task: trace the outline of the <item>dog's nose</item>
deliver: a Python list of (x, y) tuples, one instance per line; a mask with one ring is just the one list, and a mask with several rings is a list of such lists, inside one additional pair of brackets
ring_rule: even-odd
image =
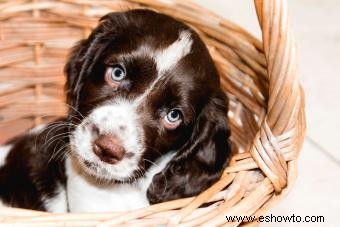
[(112, 164), (114, 164), (122, 160), (126, 152), (117, 138), (111, 135), (107, 135), (103, 134), (105, 135), (100, 135), (94, 142), (93, 147), (94, 153), (103, 161)]

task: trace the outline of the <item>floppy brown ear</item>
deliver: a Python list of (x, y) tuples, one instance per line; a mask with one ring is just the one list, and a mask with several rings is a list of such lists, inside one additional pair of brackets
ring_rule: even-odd
[(78, 81), (84, 60), (87, 40), (81, 40), (73, 47), (70, 54), (67, 62), (65, 66), (64, 70), (66, 77), (66, 83), (65, 88), (67, 100), (67, 103), (73, 106), (74, 105), (76, 92), (75, 93), (76, 84)]
[[(67, 99), (67, 103), (76, 109), (78, 108), (79, 101), (80, 91), (83, 85), (84, 79), (92, 73), (94, 66), (95, 66), (107, 47), (113, 42), (117, 35), (119, 27), (122, 20), (123, 14), (121, 13), (111, 13), (104, 16), (100, 19), (100, 23), (92, 32), (88, 38), (80, 41), (75, 45), (71, 51), (69, 58), (65, 66), (64, 72), (67, 78), (66, 87), (65, 87)], [(78, 114), (74, 113), (76, 115)]]
[(172, 160), (170, 161), (162, 172), (155, 175), (152, 182), (147, 191), (147, 196), (151, 204), (162, 202), (175, 199), (197, 195), (206, 189), (219, 179), (225, 167), (228, 163), (231, 153), (230, 145), (228, 141), (230, 132), (227, 121), (227, 115), (228, 109), (225, 95), (221, 93), (214, 96), (204, 108), (198, 118), (192, 135), (190, 139), (182, 149), (178, 151)]

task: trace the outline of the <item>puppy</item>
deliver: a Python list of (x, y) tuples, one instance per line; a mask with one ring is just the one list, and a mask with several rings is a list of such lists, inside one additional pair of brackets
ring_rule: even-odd
[(55, 212), (79, 212), (124, 211), (144, 207), (148, 205), (175, 199), (197, 195), (218, 180), (227, 164), (231, 153), (228, 141), (230, 134), (226, 117), (228, 112), (227, 99), (221, 88), (218, 74), (206, 47), (195, 32), (184, 24), (168, 16), (148, 10), (132, 10), (127, 12), (111, 13), (103, 17), (88, 39), (80, 41), (73, 49), (65, 69), (67, 77), (66, 91), (67, 99), (70, 109), (67, 117), (44, 127), (37, 128), (22, 136), (16, 138), (0, 149), (0, 200), (3, 205)]

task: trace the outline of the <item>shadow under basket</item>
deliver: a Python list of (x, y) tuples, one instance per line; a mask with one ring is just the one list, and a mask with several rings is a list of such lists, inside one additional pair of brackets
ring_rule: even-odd
[(149, 8), (172, 16), (188, 24), (198, 32), (208, 47), (220, 74), (222, 87), (230, 99), (230, 111), (229, 118), (232, 134), (231, 138), (235, 154), (220, 180), (198, 196), (166, 202), (130, 212), (71, 214), (57, 214), (13, 208), (0, 208), (0, 224), (12, 224), (30, 226), (144, 226), (166, 225), (197, 226), (216, 226), (255, 225), (258, 223), (229, 223), (225, 216), (236, 215), (263, 215), (271, 207), (285, 196), (293, 184), (296, 177), (297, 158), (303, 142), (305, 129), (304, 96), (298, 81), (296, 70), (296, 53), (294, 41), (289, 25), (285, 0), (255, 0), (255, 6), (262, 33), (262, 43), (242, 28), (188, 1), (133, 0), (129, 1), (54, 0), (9, 0), (0, 2), (0, 144), (38, 124), (51, 121), (66, 114), (67, 108), (64, 102), (63, 86), (65, 82), (63, 69), (70, 47), (77, 41), (87, 37), (98, 22), (99, 17), (111, 11), (119, 11), (136, 8)]

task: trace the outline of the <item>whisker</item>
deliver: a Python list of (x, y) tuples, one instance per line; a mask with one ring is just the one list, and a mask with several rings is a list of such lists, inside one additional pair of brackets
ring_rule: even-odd
[[(70, 146), (66, 148), (64, 152), (66, 152), (64, 154), (66, 155), (61, 156), (60, 162), (61, 160), (61, 162), (65, 161), (68, 156), (69, 155), (70, 155), (72, 151)], [(58, 160), (58, 159), (59, 158), (55, 159)]]
[(63, 153), (61, 152), (66, 149), (65, 148), (69, 147), (69, 144), (67, 143), (63, 145), (56, 151), (55, 149), (57, 148), (55, 147), (49, 160), (48, 163), (52, 161), (53, 159), (58, 160), (58, 154), (60, 157)]
[(78, 118), (78, 120), (81, 120), (85, 118), (81, 113), (81, 112), (71, 105), (70, 105), (66, 103), (65, 104), (65, 105), (74, 110), (75, 111), (77, 112), (75, 113), (79, 113), (79, 115), (83, 118), (81, 119)]
[(51, 144), (54, 144), (52, 143), (63, 138), (66, 138), (70, 136), (72, 134), (68, 132), (65, 133), (62, 133), (55, 135), (46, 141), (42, 146), (47, 148), (48, 149)]
[[(50, 125), (48, 127), (44, 128), (39, 132), (35, 135), (35, 141), (34, 150), (36, 150), (37, 146), (37, 140), (40, 135), (48, 129), (52, 130), (53, 129), (59, 127), (60, 127), (62, 126), (58, 123)], [(49, 138), (47, 137), (49, 133), (47, 133), (46, 138)], [(44, 145), (46, 142), (45, 140), (45, 142)]]
[(151, 149), (156, 152), (161, 156), (163, 155), (160, 151), (153, 147), (149, 146), (145, 146), (142, 148), (147, 149), (149, 149), (147, 148)]
[[(51, 125), (46, 128), (37, 134), (35, 138), (35, 148), (36, 150), (37, 140), (37, 139), (40, 135), (42, 133), (48, 129), (49, 129), (49, 130), (46, 136), (45, 137), (45, 138), (49, 138), (48, 137), (51, 131), (53, 131), (53, 130), (58, 128), (64, 126), (64, 124), (62, 124), (56, 123), (58, 124)], [(44, 146), (47, 142), (46, 140), (43, 145)]]

